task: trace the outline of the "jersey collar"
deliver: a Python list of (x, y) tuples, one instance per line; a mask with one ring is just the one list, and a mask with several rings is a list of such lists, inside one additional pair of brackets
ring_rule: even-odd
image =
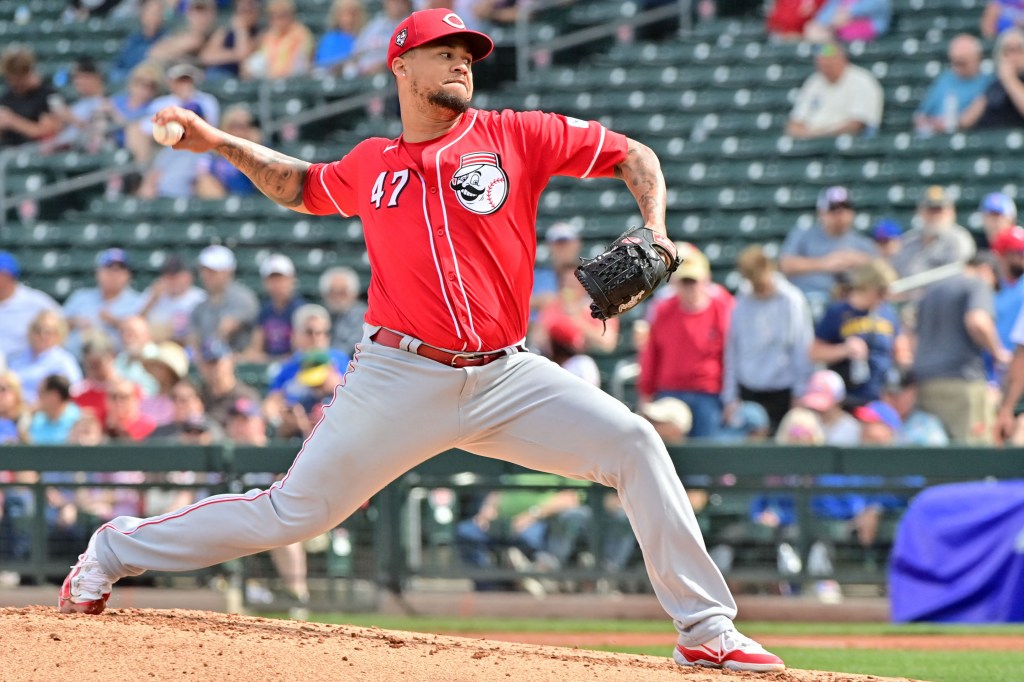
[[(431, 151), (438, 146), (443, 145), (455, 137), (461, 134), (465, 129), (478, 115), (478, 111), (471, 108), (462, 114), (459, 123), (451, 130), (443, 135), (428, 141), (426, 149)], [(420, 144), (418, 143), (408, 143), (404, 141), (404, 133), (391, 141), (398, 147), (395, 150), (402, 162), (413, 168), (420, 168), (419, 161), (414, 159), (413, 155), (409, 154), (407, 148), (407, 144)], [(423, 157), (428, 158), (425, 152)]]

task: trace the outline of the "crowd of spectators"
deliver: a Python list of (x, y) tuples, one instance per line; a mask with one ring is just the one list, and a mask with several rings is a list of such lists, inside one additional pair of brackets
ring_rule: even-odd
[[(1005, 437), (1020, 438), (1011, 407), (1003, 402), (1003, 418), (996, 413), (1017, 339), (1012, 334), (1021, 310), (1021, 274), (1024, 269), (1024, 231), (1015, 225), (1016, 206), (1004, 193), (987, 194), (979, 207), (991, 234), (986, 249), (979, 250), (971, 233), (957, 224), (955, 209), (947, 191), (939, 185), (924, 189), (911, 230), (884, 219), (869, 232), (873, 239), (852, 228), (857, 210), (846, 187), (832, 186), (819, 192), (817, 222), (792, 229), (774, 261), (760, 245), (749, 246), (736, 260), (741, 283), (734, 296), (712, 282), (707, 259), (691, 245), (682, 245), (683, 263), (670, 284), (670, 292), (649, 306), (650, 335), (638, 350), (639, 368), (637, 387), (641, 407), (664, 397), (678, 398), (690, 410), (688, 439), (729, 440), (731, 416), (754, 403), (779, 442), (844, 445), (873, 444), (991, 444)], [(917, 284), (892, 290), (897, 279)], [(997, 430), (997, 417), (1006, 423)]]

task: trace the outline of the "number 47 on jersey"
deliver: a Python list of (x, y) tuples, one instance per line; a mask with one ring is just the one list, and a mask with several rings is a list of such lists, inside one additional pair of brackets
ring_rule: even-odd
[[(405, 169), (397, 171), (390, 172), (391, 178), (390, 182), (391, 192), (386, 206), (390, 208), (397, 206), (399, 196), (407, 184), (409, 177), (409, 169)], [(381, 203), (386, 192), (385, 188), (388, 171), (384, 171), (379, 174), (371, 190), (371, 201), (377, 209), (381, 208)]]

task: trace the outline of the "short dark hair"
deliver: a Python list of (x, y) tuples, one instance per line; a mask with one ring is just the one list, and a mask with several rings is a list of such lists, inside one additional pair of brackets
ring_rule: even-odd
[(57, 393), (63, 402), (69, 401), (71, 393), (70, 388), (71, 388), (69, 379), (62, 375), (52, 374), (45, 377), (41, 382), (39, 388), (39, 392), (49, 391)]

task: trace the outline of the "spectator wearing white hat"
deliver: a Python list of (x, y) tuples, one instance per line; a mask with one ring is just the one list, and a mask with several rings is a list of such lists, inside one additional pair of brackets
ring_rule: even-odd
[(249, 345), (243, 356), (245, 360), (256, 362), (264, 362), (283, 359), (292, 353), (292, 321), (295, 311), (307, 302), (296, 290), (295, 266), (289, 257), (276, 253), (268, 256), (260, 265), (259, 270), (265, 295), (263, 299)]
[(692, 427), (692, 412), (685, 402), (677, 398), (665, 397), (660, 399), (643, 404), (637, 412), (650, 422), (667, 445), (680, 445), (684, 442)]
[(256, 294), (248, 287), (235, 280), (236, 260), (232, 251), (223, 245), (211, 245), (202, 250), (198, 259), (200, 279), (208, 298), (194, 308), (190, 317), (190, 345), (197, 349), (205, 342), (219, 340), (238, 353), (248, 347), (259, 312), (259, 304)]

